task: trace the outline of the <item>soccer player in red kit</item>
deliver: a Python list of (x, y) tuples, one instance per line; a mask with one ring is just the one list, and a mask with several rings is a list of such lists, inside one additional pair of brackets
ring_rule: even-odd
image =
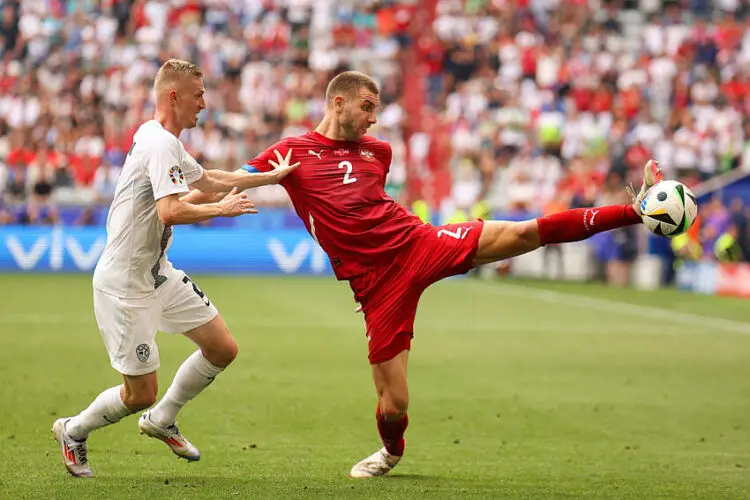
[(379, 90), (373, 79), (359, 72), (343, 72), (331, 80), (326, 92), (327, 110), (322, 122), (313, 132), (279, 141), (242, 168), (248, 172), (265, 171), (299, 161), (300, 166), (281, 181), (309, 232), (328, 255), (337, 279), (348, 281), (365, 318), (371, 368), (378, 399), (376, 418), (383, 448), (356, 464), (349, 473), (353, 478), (385, 475), (402, 459), (405, 443), (404, 434), (408, 424), (407, 362), (419, 298), (427, 287), (438, 280), (469, 271), (472, 267), (505, 259), (529, 252), (544, 245), (582, 240), (600, 232), (641, 222), (640, 202), (648, 188), (663, 177), (655, 161), (646, 164), (644, 183), (633, 204), (570, 210), (545, 217), (519, 222), (479, 220), (437, 227), (424, 223), (385, 194), (384, 187), (392, 156), (390, 144), (364, 134), (375, 123), (379, 102)]

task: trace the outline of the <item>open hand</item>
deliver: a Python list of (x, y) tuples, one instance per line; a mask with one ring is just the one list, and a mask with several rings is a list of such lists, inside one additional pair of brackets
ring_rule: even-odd
[(258, 213), (254, 208), (254, 204), (249, 200), (244, 192), (239, 193), (237, 187), (235, 187), (221, 199), (218, 204), (222, 210), (222, 216), (229, 217), (234, 217), (245, 214)]
[(273, 150), (278, 162), (269, 159), (269, 164), (273, 166), (274, 170), (268, 172), (268, 174), (271, 179), (272, 183), (278, 183), (287, 175), (300, 166), (300, 161), (290, 165), (292, 154), (292, 149), (290, 148), (284, 158), (278, 150)]

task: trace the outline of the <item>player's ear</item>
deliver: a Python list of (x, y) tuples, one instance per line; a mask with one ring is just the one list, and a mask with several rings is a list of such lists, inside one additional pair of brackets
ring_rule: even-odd
[(338, 95), (334, 97), (334, 109), (339, 112), (343, 110), (345, 103), (345, 99), (342, 95)]
[(168, 92), (168, 102), (171, 104), (175, 104), (177, 100), (177, 93), (175, 89), (170, 89)]

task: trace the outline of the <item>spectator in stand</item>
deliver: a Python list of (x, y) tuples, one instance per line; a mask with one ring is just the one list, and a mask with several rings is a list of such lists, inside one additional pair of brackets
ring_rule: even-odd
[[(605, 187), (603, 183), (609, 172), (617, 173), (623, 184), (641, 182), (634, 167), (653, 155), (660, 159), (669, 176), (693, 185), (737, 165), (749, 165), (750, 146), (743, 152), (750, 128), (741, 126), (750, 111), (750, 31), (742, 29), (747, 20), (739, 17), (740, 2), (696, 2), (697, 9), (724, 9), (693, 23), (689, 4), (676, 2), (665, 4), (664, 11), (641, 17), (641, 22), (620, 15), (622, 2), (472, 2), (460, 0), (437, 0), (433, 31), (417, 41), (429, 81), (439, 80), (434, 62), (441, 60), (436, 48), (443, 43), (445, 101), (439, 99), (433, 108), (444, 111), (459, 138), (481, 136), (487, 128), (482, 117), (485, 109), (497, 109), (498, 130), (492, 140), (501, 152), (503, 147), (543, 149), (560, 156), (564, 173), (554, 195), (570, 190), (574, 193), (574, 203), (589, 204)], [(504, 169), (519, 162), (495, 161), (495, 172), (483, 171), (491, 187), (487, 196), (497, 210), (507, 209), (505, 199), (514, 200), (542, 187), (528, 184), (545, 180), (505, 174)], [(508, 126), (506, 116), (512, 116), (517, 102), (529, 119), (516, 129)], [(471, 141), (462, 140), (459, 152), (454, 141), (454, 156), (465, 156), (475, 152)], [(470, 56), (462, 53), (471, 42), (479, 44)], [(529, 210), (541, 211), (543, 202), (529, 204)], [(492, 47), (497, 64), (485, 53)], [(438, 94), (431, 91), (430, 103)]]
[[(361, 69), (377, 77), (383, 87), (383, 107), (401, 98), (401, 52), (411, 46), (410, 20), (414, 17), (415, 2), (409, 0), (330, 3), (307, 0), (265, 0), (261, 2), (209, 2), (161, 0), (94, 2), (66, 2), (59, 0), (6, 1), (0, 4), (0, 151), (10, 166), (19, 163), (22, 171), (13, 178), (34, 179), (25, 174), (37, 152), (30, 146), (43, 142), (56, 145), (57, 162), (49, 170), (54, 173), (53, 192), (55, 201), (84, 205), (93, 200), (102, 184), (94, 182), (102, 164), (121, 165), (137, 126), (153, 114), (153, 99), (149, 83), (162, 61), (171, 56), (196, 61), (204, 68), (209, 108), (201, 118), (205, 126), (191, 130), (185, 142), (204, 155), (204, 166), (232, 170), (279, 138), (320, 120), (324, 111), (324, 86), (339, 69)], [(403, 144), (403, 132), (398, 124), (373, 128), (374, 135), (386, 135), (397, 148)], [(269, 190), (263, 201), (277, 206), (288, 203), (284, 190)], [(99, 193), (100, 201), (106, 202), (108, 195)]]

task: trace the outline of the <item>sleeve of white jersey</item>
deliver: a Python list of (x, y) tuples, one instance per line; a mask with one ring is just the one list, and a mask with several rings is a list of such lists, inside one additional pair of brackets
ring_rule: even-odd
[(147, 155), (146, 159), (148, 175), (150, 179), (155, 200), (174, 194), (189, 193), (188, 181), (182, 167), (183, 163), (182, 152), (177, 141), (159, 141)]
[(183, 158), (182, 167), (185, 178), (188, 184), (191, 184), (197, 181), (203, 176), (204, 170), (202, 166), (183, 148), (183, 153), (182, 151)]

